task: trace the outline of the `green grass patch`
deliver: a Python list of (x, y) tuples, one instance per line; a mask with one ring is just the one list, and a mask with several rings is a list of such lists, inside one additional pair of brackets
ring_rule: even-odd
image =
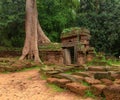
[(47, 86), (51, 88), (56, 92), (63, 92), (67, 90), (62, 88), (61, 88), (58, 86), (54, 84), (47, 83)]
[(41, 78), (42, 80), (46, 80), (48, 78), (45, 74), (41, 74)]
[(81, 33), (85, 33), (83, 34), (90, 36), (89, 33), (90, 33), (88, 29), (81, 27), (70, 27), (72, 28), (67, 28), (62, 31), (61, 38), (68, 37), (73, 35), (77, 35)]
[(40, 70), (40, 66), (33, 66), (29, 68), (24, 68), (20, 70), (16, 71), (18, 72), (22, 72), (31, 70), (35, 69)]
[(85, 86), (90, 86), (87, 82), (83, 81), (81, 81), (81, 84)]
[(70, 74), (79, 72), (83, 72), (85, 70), (73, 69), (65, 72), (63, 73), (67, 74)]
[(61, 43), (50, 43), (48, 44), (44, 44), (39, 46), (39, 50), (42, 51), (61, 51), (62, 50), (62, 46)]
[(19, 69), (15, 71), (10, 71), (12, 72), (8, 71), (4, 71), (0, 73), (7, 74), (17, 72), (21, 72), (33, 70), (33, 69), (40, 70), (40, 67), (38, 66), (32, 66), (34, 67), (27, 68)]
[(95, 95), (89, 90), (88, 89), (85, 93), (85, 97), (88, 97), (95, 98)]

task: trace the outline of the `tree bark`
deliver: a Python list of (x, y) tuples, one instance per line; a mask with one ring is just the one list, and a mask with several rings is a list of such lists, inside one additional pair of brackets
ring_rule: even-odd
[(49, 43), (50, 41), (47, 37), (42, 30), (42, 29), (38, 21), (38, 15), (37, 11), (36, 0), (26, 0), (26, 21), (25, 25), (26, 37), (22, 53), (22, 57), (21, 55), (20, 60), (22, 60), (26, 58), (27, 57), (28, 59), (32, 59), (33, 61), (33, 58), (35, 62), (40, 62), (42, 63), (39, 57), (38, 42), (39, 44), (42, 43)]
[(37, 26), (38, 36), (38, 45), (40, 45), (42, 43), (50, 43), (51, 42), (48, 38), (44, 33), (39, 23), (39, 21)]

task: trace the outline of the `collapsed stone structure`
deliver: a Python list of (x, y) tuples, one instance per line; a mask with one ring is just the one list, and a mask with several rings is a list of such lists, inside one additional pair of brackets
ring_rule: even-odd
[(44, 45), (46, 44), (41, 45), (39, 49), (40, 49), (41, 55), (40, 55), (44, 62), (56, 64), (64, 64), (68, 65), (75, 64), (81, 65), (85, 63), (87, 61), (91, 61), (95, 55), (94, 52), (94, 48), (89, 46), (90, 36), (91, 38), (89, 30), (88, 30), (84, 28), (80, 28), (77, 27), (73, 28), (66, 29), (62, 32), (61, 37), (61, 42), (62, 42), (61, 44), (57, 43), (52, 44), (48, 44)]

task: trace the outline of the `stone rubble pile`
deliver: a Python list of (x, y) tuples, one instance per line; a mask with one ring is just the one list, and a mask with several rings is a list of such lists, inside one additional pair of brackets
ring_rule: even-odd
[[(85, 95), (87, 91), (91, 91), (95, 96), (100, 97), (104, 97), (105, 95), (106, 100), (120, 100), (120, 72), (119, 70), (115, 71), (110, 70), (102, 66), (91, 66), (88, 68), (83, 68), (76, 66), (69, 66), (71, 67), (67, 67), (51, 68), (44, 68), (40, 71), (42, 72), (46, 75), (48, 76), (47, 81), (49, 83), (55, 84), (62, 88), (68, 89), (69, 90), (82, 96), (84, 96)], [(66, 73), (66, 71), (71, 71), (71, 73)], [(80, 70), (83, 69), (85, 70)]]

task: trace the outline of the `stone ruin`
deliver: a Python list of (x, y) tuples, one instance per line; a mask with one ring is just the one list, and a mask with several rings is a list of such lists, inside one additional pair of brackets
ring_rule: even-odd
[[(120, 100), (120, 66), (109, 66), (104, 62), (101, 60), (100, 62), (97, 62), (97, 58), (98, 60), (98, 61), (102, 58), (98, 56), (95, 57), (94, 48), (89, 46), (90, 36), (91, 38), (90, 33), (87, 29), (83, 28), (70, 28), (72, 29), (67, 29), (62, 32), (61, 37), (61, 44), (56, 43), (52, 44), (48, 44), (40, 46), (39, 51), (40, 49), (40, 55), (42, 59), (44, 62), (45, 63), (55, 64), (56, 65), (47, 66), (40, 68), (40, 72), (41, 74), (46, 76), (47, 79), (46, 79), (49, 84), (54, 84), (62, 88), (70, 90), (70, 91), (75, 93), (78, 94), (83, 97), (87, 95), (92, 96), (96, 99), (94, 100)], [(93, 61), (94, 56), (96, 60), (94, 63), (97, 63), (93, 66), (94, 65), (89, 66), (85, 64), (88, 61)], [(62, 63), (63, 65), (63, 66), (61, 65)]]
[(95, 55), (94, 50), (94, 48), (92, 47), (90, 47), (89, 40), (90, 42), (90, 38), (91, 36), (89, 30), (88, 30), (84, 28), (79, 28), (78, 27), (74, 28), (66, 29), (62, 32), (61, 37), (61, 43), (42, 44), (39, 49), (41, 53), (40, 54), (40, 55), (42, 59), (45, 63), (60, 64), (70, 65), (73, 64), (81, 65), (86, 63), (87, 61), (91, 61)]
[(73, 66), (61, 66), (57, 65), (55, 66), (51, 65), (53, 66), (47, 66), (40, 69), (40, 73), (42, 73), (42, 75), (45, 75), (47, 79), (46, 79), (49, 84), (54, 84), (60, 87), (61, 88), (69, 90), (83, 97), (88, 96), (95, 98), (92, 100), (120, 100), (120, 70), (117, 70), (117, 71), (112, 68), (107, 68), (104, 66), (88, 66), (88, 67), (77, 65)]
[(85, 64), (86, 61), (91, 61), (93, 59), (94, 55), (94, 48), (89, 46), (90, 36), (91, 38), (90, 34), (89, 30), (88, 30), (84, 28), (72, 28), (66, 32), (65, 29), (63, 32), (61, 36), (62, 46), (64, 54), (64, 64), (68, 65), (72, 64), (76, 64), (80, 65)]

